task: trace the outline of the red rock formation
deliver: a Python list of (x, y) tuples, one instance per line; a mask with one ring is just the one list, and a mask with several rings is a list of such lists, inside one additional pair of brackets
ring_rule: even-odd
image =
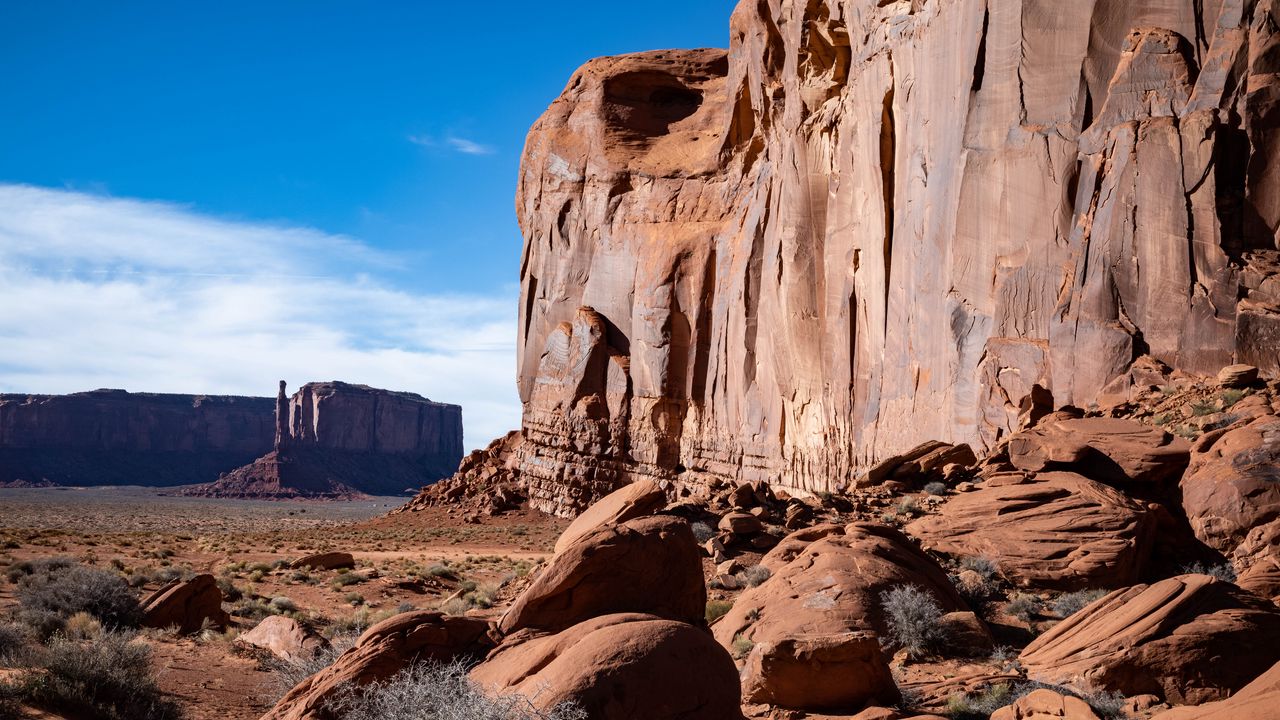
[(192, 490), (190, 494), (211, 497), (285, 498), (303, 497), (348, 498), (368, 494), (398, 494), (453, 474), (462, 458), (461, 407), (428, 400), (416, 394), (383, 390), (340, 382), (308, 383), (286, 401), (283, 380), (276, 402), (275, 449), (247, 465), (230, 472), (215, 483)]
[(0, 483), (26, 484), (171, 486), (209, 481), (269, 450), (272, 443), (272, 406), (270, 398), (132, 393), (121, 390), (101, 390), (67, 395), (0, 395)]
[(1280, 82), (1276, 81), (1280, 10), (1272, 0), (1035, 2), (783, 1), (741, 3), (731, 19), (730, 50), (664, 51), (593, 60), (580, 69), (528, 136), (516, 202), (526, 244), (521, 274), (519, 385), (525, 413), (520, 465), (535, 506), (565, 515), (637, 476), (698, 481), (709, 475), (834, 491), (876, 461), (932, 439), (986, 448), (1015, 429), (1022, 402), (1038, 384), (1062, 404), (1086, 405), (1146, 352), (1175, 369), (1208, 375), (1236, 361), (1280, 372), (1280, 287), (1276, 232), (1280, 219)]

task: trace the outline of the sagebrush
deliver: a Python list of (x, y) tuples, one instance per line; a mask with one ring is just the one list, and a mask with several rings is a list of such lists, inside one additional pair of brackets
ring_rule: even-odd
[(887, 628), (887, 639), (892, 645), (904, 650), (912, 657), (918, 657), (941, 649), (947, 639), (947, 632), (941, 621), (943, 611), (930, 593), (915, 585), (901, 585), (881, 593), (880, 598)]

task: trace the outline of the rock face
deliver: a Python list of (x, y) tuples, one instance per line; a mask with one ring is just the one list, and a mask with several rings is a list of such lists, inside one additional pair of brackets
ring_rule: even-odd
[(1204, 575), (1184, 575), (1115, 592), (1081, 610), (1033, 641), (1019, 657), (1030, 679), (1120, 692), (1127, 696), (1155, 694), (1174, 704), (1197, 704), (1226, 698), (1280, 660), (1280, 612), (1272, 605), (1232, 585)]
[(1063, 695), (1048, 689), (1035, 689), (1011, 705), (1000, 709), (991, 715), (991, 720), (1100, 720), (1087, 703), (1079, 698)]
[(1280, 701), (1280, 662), (1226, 700), (1206, 704), (1199, 707), (1176, 708), (1156, 715), (1151, 720), (1269, 720), (1275, 717), (1277, 705)]
[(341, 498), (369, 494), (395, 495), (453, 474), (462, 458), (463, 437), (460, 406), (434, 402), (415, 394), (378, 389), (339, 382), (308, 383), (287, 399), (283, 380), (276, 402), (275, 448), (262, 457), (221, 477), (217, 482), (192, 490), (190, 494), (209, 497), (274, 498), (313, 497)]
[(273, 404), (269, 398), (131, 393), (121, 390), (99, 390), (68, 395), (0, 395), (0, 483), (79, 485), (136, 485), (169, 486), (207, 482), (271, 449)]
[(1119, 491), (1070, 472), (1048, 472), (1035, 475), (1031, 481), (992, 485), (951, 498), (939, 513), (913, 522), (906, 532), (921, 539), (928, 548), (959, 557), (976, 556), (992, 558), (1006, 577), (1020, 585), (1067, 590), (1122, 587), (1137, 582), (1153, 550), (1158, 516)]
[(1092, 417), (1044, 422), (1033, 429), (1015, 434), (1010, 438), (1008, 449), (1009, 461), (1019, 469), (1038, 472), (1048, 469), (1070, 470), (1095, 480), (1110, 483), (1160, 483), (1178, 477), (1188, 465), (1191, 444), (1160, 429), (1129, 420)]
[(612, 614), (587, 620), (555, 635), (535, 636), (526, 631), (511, 636), (472, 672), (472, 678), (490, 692), (515, 692), (530, 698), (540, 708), (550, 708), (567, 701), (575, 701), (592, 720), (630, 720), (647, 717), (656, 720), (741, 720), (738, 676), (731, 657), (703, 630), (686, 624), (643, 614)]
[(171, 583), (157, 590), (142, 602), (143, 626), (162, 629), (175, 628), (182, 634), (196, 633), (207, 624), (216, 627), (226, 627), (230, 620), (229, 616), (221, 607), (223, 597), (214, 577), (208, 574), (200, 574), (188, 581)]
[(535, 506), (567, 516), (627, 481), (643, 477), (694, 482), (713, 476), (833, 492), (876, 462), (931, 439), (989, 448), (1050, 392), (1054, 406), (1090, 404), (1143, 353), (1181, 371), (1210, 374), (1231, 363), (1248, 363), (1270, 378), (1280, 370), (1280, 287), (1276, 232), (1280, 220), (1277, 46), (1280, 9), (1273, 0), (1100, 0), (1096, 2), (782, 0), (741, 3), (732, 17), (729, 50), (662, 51), (593, 60), (580, 69), (528, 135), (516, 203), (525, 245), (521, 274), (519, 386), (525, 412), (521, 466)]
[(841, 710), (862, 707), (869, 703), (896, 704), (901, 698), (877, 634), (868, 632), (851, 633), (793, 638), (758, 643), (751, 650), (742, 673), (744, 701), (793, 708)]

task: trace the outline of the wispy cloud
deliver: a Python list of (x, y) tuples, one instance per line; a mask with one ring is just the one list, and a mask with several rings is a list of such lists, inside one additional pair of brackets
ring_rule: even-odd
[(23, 186), (0, 185), (0, 392), (63, 392), (117, 386), (136, 391), (273, 394), (275, 381), (284, 378), (294, 387), (306, 381), (336, 379), (417, 392), (437, 400), (463, 404), (467, 445), (474, 448), (519, 425), (519, 405), (514, 392), (514, 291), (489, 296), (436, 294), (401, 290), (381, 278), (397, 260), (355, 239), (301, 227), (233, 221), (210, 217), (177, 205)]
[(473, 155), (491, 155), (496, 152), (496, 148), (454, 135), (449, 135), (439, 140), (429, 135), (409, 135), (408, 140), (413, 144), (432, 149), (447, 149), (464, 154)]

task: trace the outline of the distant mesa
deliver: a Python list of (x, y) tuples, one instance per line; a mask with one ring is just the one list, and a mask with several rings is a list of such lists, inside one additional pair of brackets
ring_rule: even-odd
[(115, 485), (176, 486), (211, 481), (225, 471), (248, 462), (272, 449), (274, 405), (271, 398), (141, 393), (102, 389), (65, 395), (0, 394), (0, 485), (15, 487)]
[(198, 485), (185, 493), (213, 497), (280, 498), (345, 498), (371, 494), (401, 494), (453, 473), (462, 457), (461, 408), (411, 394), (339, 382), (305, 384), (290, 399), (282, 386), (278, 398), (140, 393), (106, 389), (63, 395), (0, 394), (0, 487), (97, 486), (133, 485), (167, 487)]
[(221, 476), (217, 481), (183, 491), (192, 496), (261, 499), (317, 498), (348, 499), (369, 495), (392, 495), (415, 491), (421, 486), (452, 474), (463, 456), (461, 406), (435, 402), (413, 393), (391, 391), (334, 381), (305, 384), (290, 398), (283, 380), (276, 399), (273, 448), (256, 459)]

